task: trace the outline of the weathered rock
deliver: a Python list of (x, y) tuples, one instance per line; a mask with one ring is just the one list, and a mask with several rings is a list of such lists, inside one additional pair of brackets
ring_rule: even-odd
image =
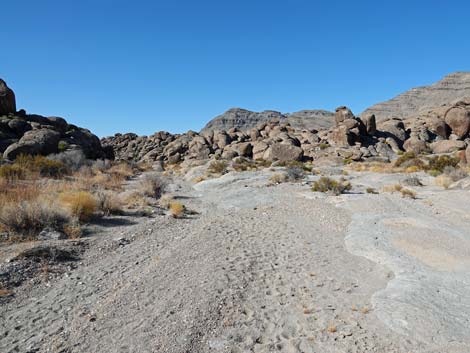
[(449, 153), (465, 149), (466, 145), (464, 141), (456, 140), (441, 140), (435, 142), (431, 144), (431, 149), (433, 153)]
[(366, 114), (364, 114), (361, 118), (366, 130), (366, 133), (369, 135), (374, 135), (377, 130), (376, 123), (375, 115), (370, 113)]
[(403, 148), (408, 152), (412, 152), (418, 155), (429, 150), (429, 148), (426, 142), (417, 138), (418, 137), (411, 137), (405, 141), (403, 145)]
[(40, 232), (38, 236), (38, 240), (48, 241), (51, 240), (60, 240), (67, 239), (67, 235), (63, 233), (58, 231), (51, 228), (46, 228)]
[(4, 80), (0, 79), (0, 115), (4, 115), (13, 114), (16, 112), (16, 101), (14, 91), (9, 88)]
[(353, 145), (355, 141), (354, 134), (350, 132), (350, 131), (345, 125), (341, 125), (330, 132), (327, 137), (330, 144), (336, 146), (348, 146)]
[(288, 161), (298, 161), (302, 160), (303, 154), (303, 150), (299, 147), (291, 145), (280, 143), (275, 143), (268, 148), (263, 155), (263, 159), (270, 161), (278, 160), (283, 162)]
[(354, 115), (349, 108), (348, 108), (344, 106), (341, 106), (335, 109), (335, 118), (336, 126), (338, 126), (346, 120), (349, 119), (354, 119)]
[(467, 147), (465, 151), (465, 155), (467, 164), (470, 164), (470, 145), (468, 146)]
[(445, 121), (447, 125), (451, 128), (453, 134), (457, 135), (460, 138), (464, 138), (468, 134), (470, 127), (470, 109), (467, 109), (464, 107), (457, 106), (449, 109), (445, 115)]
[(17, 156), (21, 154), (36, 155), (40, 154), (45, 155), (58, 152), (58, 143), (60, 139), (60, 133), (50, 129), (42, 129), (38, 130), (32, 130), (25, 133), (19, 141), (9, 146), (5, 151), (2, 157), (9, 160), (14, 160)]

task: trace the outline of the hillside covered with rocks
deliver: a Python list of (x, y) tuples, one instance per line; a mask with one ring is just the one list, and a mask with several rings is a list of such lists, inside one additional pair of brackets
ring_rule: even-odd
[(15, 95), (12, 89), (8, 87), (4, 80), (0, 79), (0, 155), (6, 160), (13, 160), (18, 156), (22, 154), (31, 155), (47, 155), (72, 150), (81, 150), (87, 158), (93, 159), (102, 158), (112, 158), (112, 150), (105, 151), (102, 147), (99, 138), (92, 133), (87, 129), (70, 124), (65, 119), (58, 117), (46, 117), (39, 115), (26, 113), (23, 109), (17, 111)]

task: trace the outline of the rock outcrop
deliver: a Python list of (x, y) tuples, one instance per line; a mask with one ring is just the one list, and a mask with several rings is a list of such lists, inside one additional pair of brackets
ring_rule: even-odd
[(202, 133), (217, 130), (228, 130), (232, 128), (236, 128), (242, 131), (246, 131), (255, 127), (261, 123), (277, 120), (281, 123), (289, 123), (293, 128), (310, 130), (314, 129), (318, 130), (331, 127), (333, 120), (331, 119), (334, 114), (325, 110), (303, 110), (298, 112), (285, 114), (275, 111), (268, 110), (261, 112), (255, 112), (239, 108), (232, 108), (208, 122), (205, 127), (201, 130)]
[(470, 95), (470, 72), (456, 72), (445, 77), (432, 85), (414, 88), (393, 98), (393, 99), (377, 104), (365, 110), (361, 115), (374, 114), (379, 122), (391, 118), (395, 118), (404, 119), (410, 116), (416, 115), (422, 111), (437, 107), (439, 106)]
[(14, 160), (19, 154), (42, 155), (46, 155), (61, 152), (68, 150), (82, 150), (87, 158), (94, 159), (99, 158), (112, 157), (112, 150), (107, 153), (102, 147), (99, 138), (86, 129), (69, 124), (63, 118), (55, 117), (46, 117), (38, 115), (26, 114), (25, 110), (16, 111), (15, 96), (12, 90), (8, 88), (4, 81), (0, 79), (0, 156), (7, 160)]
[(0, 115), (6, 115), (17, 112), (16, 111), (16, 101), (14, 91), (9, 88), (4, 80), (0, 79)]

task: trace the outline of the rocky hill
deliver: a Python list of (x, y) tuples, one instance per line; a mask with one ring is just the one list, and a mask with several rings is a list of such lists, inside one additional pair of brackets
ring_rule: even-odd
[(328, 128), (332, 126), (333, 117), (334, 113), (323, 110), (303, 110), (298, 112), (287, 114), (269, 110), (261, 112), (255, 112), (239, 108), (232, 108), (208, 122), (201, 132), (205, 132), (217, 130), (227, 130), (234, 128), (244, 131), (251, 129), (261, 123), (278, 119), (281, 122), (289, 123), (293, 127), (300, 129), (313, 130), (318, 130)]
[(39, 115), (31, 114), (27, 114), (25, 110), (21, 110), (17, 111), (16, 106), (15, 94), (1, 78), (0, 81), (0, 157), (6, 160), (14, 160), (19, 154), (41, 155), (45, 155), (72, 150), (80, 150), (90, 159), (113, 157), (111, 148), (106, 152), (102, 147), (99, 138), (86, 129), (67, 123), (67, 121), (59, 117), (46, 117)]
[(375, 114), (377, 121), (382, 121), (388, 118), (396, 118), (403, 119), (417, 114), (422, 111), (439, 106), (470, 95), (470, 72), (456, 72), (445, 77), (432, 85), (414, 88), (399, 95), (387, 101), (379, 103), (365, 110), (362, 114)]

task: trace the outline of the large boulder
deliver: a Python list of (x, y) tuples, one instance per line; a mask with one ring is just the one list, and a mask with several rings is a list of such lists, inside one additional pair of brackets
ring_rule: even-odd
[(374, 114), (372, 114), (368, 113), (361, 117), (361, 119), (365, 127), (366, 133), (369, 135), (374, 135), (377, 130), (376, 125), (376, 119)]
[(16, 101), (14, 92), (7, 85), (4, 80), (0, 79), (0, 115), (6, 115), (17, 112), (16, 111)]
[(277, 160), (282, 162), (293, 161), (298, 161), (302, 160), (303, 154), (303, 150), (299, 147), (292, 145), (280, 143), (274, 143), (264, 152), (263, 159), (268, 161), (272, 161)]
[(431, 148), (432, 152), (437, 154), (442, 153), (449, 153), (464, 149), (466, 145), (464, 141), (456, 140), (441, 140), (435, 142), (431, 144)]
[(354, 115), (351, 111), (350, 109), (345, 106), (341, 106), (335, 109), (335, 121), (337, 126), (338, 126), (343, 122), (348, 119), (354, 119)]
[(19, 141), (10, 145), (3, 154), (3, 159), (14, 160), (19, 154), (38, 155), (45, 155), (58, 152), (58, 143), (60, 139), (60, 133), (51, 129), (41, 129), (35, 130), (27, 131)]
[[(417, 137), (413, 136), (408, 139), (404, 142), (403, 147), (407, 152), (412, 152), (416, 154), (417, 155), (428, 151), (429, 149), (427, 144), (425, 141), (421, 140)], [(396, 140), (392, 139), (390, 139), (394, 141)]]
[(459, 138), (464, 138), (468, 133), (470, 129), (470, 110), (463, 106), (455, 106), (447, 111), (445, 115), (445, 121), (447, 125), (451, 128), (453, 134), (455, 134)]

